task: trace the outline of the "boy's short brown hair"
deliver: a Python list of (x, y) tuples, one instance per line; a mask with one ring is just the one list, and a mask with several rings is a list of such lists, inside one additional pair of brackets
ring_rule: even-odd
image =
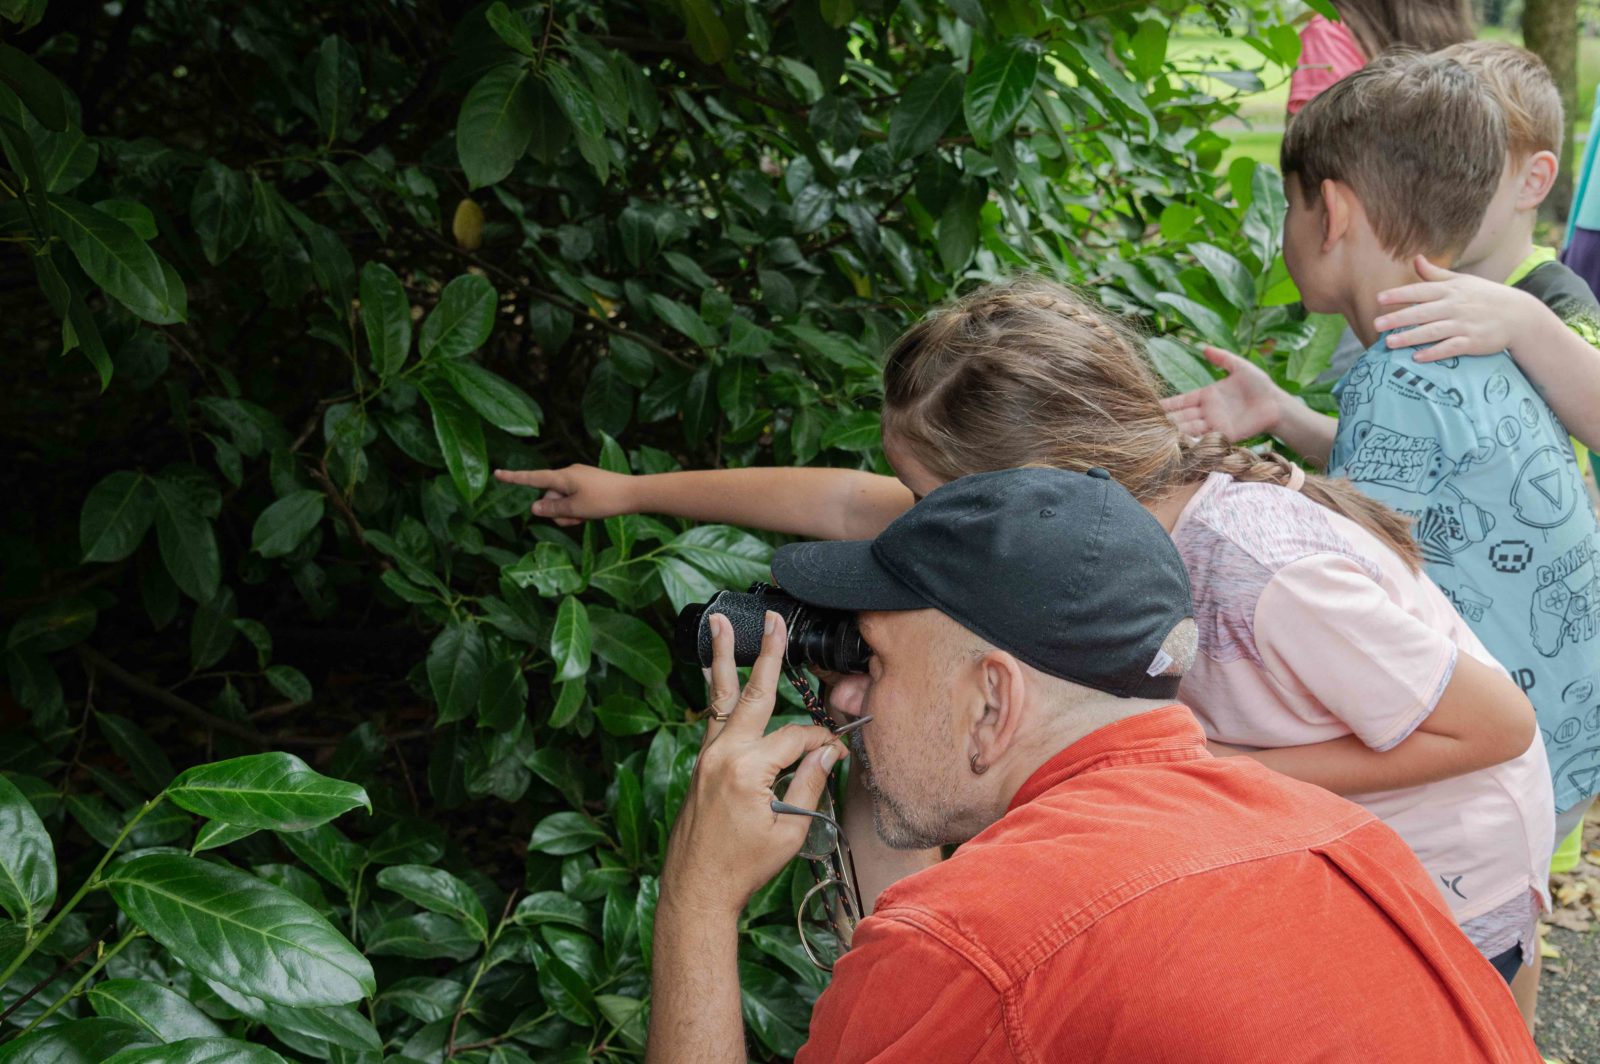
[(1353, 189), (1384, 249), (1398, 259), (1418, 254), (1447, 258), (1463, 250), (1473, 238), (1504, 171), (1508, 138), (1503, 110), (1486, 84), (1457, 61), (1435, 54), (1395, 52), (1380, 57), (1310, 100), (1288, 125), (1280, 153), (1284, 179), (1297, 178), (1305, 200), (1316, 201), (1324, 180), (1338, 180)]
[(1538, 56), (1524, 48), (1504, 41), (1475, 40), (1450, 46), (1440, 51), (1439, 55), (1456, 60), (1481, 79), (1498, 99), (1505, 113), (1509, 151), (1516, 162), (1538, 151), (1549, 151), (1560, 157), (1564, 138), (1564, 110), (1559, 90), (1545, 64)]

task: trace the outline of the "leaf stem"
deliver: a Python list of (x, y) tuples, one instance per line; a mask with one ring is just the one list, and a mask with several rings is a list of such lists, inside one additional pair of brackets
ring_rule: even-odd
[(480, 980), (487, 970), (492, 952), (508, 921), (518, 892), (513, 889), (508, 895), (494, 932), (488, 940), (478, 966), (455, 1011), (451, 1024), (446, 1046), (445, 1059), (451, 1059), (457, 1051), (456, 1044), (456, 1037), (459, 1024), (468, 1007), (471, 998)]
[(0, 975), (0, 987), (4, 986), (9, 979), (38, 946), (48, 938), (65, 916), (69, 914), (91, 890), (97, 889), (100, 885), (100, 874), (139, 822), (165, 799), (165, 791), (144, 803), (137, 813), (125, 824), (120, 833), (78, 890), (57, 912), (41, 932), (30, 940)]
[(138, 928), (132, 925), (118, 942), (108, 950), (102, 952), (95, 964), (80, 977), (67, 992), (32, 1021), (23, 1031), (24, 1035), (31, 1031), (68, 1001), (78, 994), (85, 984), (132, 941), (144, 933)]

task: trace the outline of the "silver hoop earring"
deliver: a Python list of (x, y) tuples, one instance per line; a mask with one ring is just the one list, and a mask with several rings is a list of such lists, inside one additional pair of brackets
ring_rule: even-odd
[(987, 771), (988, 765), (979, 765), (978, 760), (979, 754), (973, 753), (969, 761), (969, 765), (972, 772), (976, 775), (982, 775)]

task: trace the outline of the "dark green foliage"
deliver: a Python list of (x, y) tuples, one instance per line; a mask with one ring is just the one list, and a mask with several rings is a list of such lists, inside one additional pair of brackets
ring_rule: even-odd
[[(682, 603), (764, 576), (770, 539), (633, 515), (567, 530), (528, 518), (533, 492), (496, 482), (491, 471), (590, 461), (617, 472), (797, 462), (880, 469), (878, 354), (917, 313), (962, 286), (1028, 267), (1080, 284), (1143, 325), (1162, 373), (1181, 386), (1209, 380), (1196, 339), (1256, 351), (1281, 380), (1310, 384), (1333, 336), (1299, 314), (1278, 253), (1282, 200), (1276, 175), (1245, 160), (1221, 167), (1231, 90), (1168, 53), (1175, 24), (1246, 33), (1267, 63), (1298, 47), (1275, 4), (706, 0), (481, 4), (0, 0), (0, 346), (7, 370), (0, 624), (8, 691), (0, 715), (0, 1013), (33, 987), (40, 992), (0, 1021), (0, 1061), (443, 1060), (520, 1062), (638, 1057), (646, 1027), (651, 932), (663, 847), (699, 748), (700, 674), (671, 661), (664, 636)], [(801, 880), (787, 871), (750, 906), (740, 958), (753, 1057), (785, 1058), (798, 1046), (822, 978), (804, 963), (790, 919)]]

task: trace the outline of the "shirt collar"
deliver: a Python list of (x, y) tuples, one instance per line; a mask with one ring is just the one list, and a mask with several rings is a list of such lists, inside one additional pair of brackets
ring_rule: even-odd
[(1557, 261), (1557, 253), (1555, 248), (1536, 244), (1533, 250), (1512, 272), (1503, 283), (1507, 285), (1514, 285), (1525, 278), (1536, 268), (1549, 262)]
[(1174, 704), (1138, 714), (1098, 729), (1070, 745), (1041, 766), (1018, 791), (1008, 806), (1008, 812), (1036, 799), (1071, 778), (1088, 771), (1125, 764), (1186, 761), (1207, 757), (1204, 732), (1187, 707)]

